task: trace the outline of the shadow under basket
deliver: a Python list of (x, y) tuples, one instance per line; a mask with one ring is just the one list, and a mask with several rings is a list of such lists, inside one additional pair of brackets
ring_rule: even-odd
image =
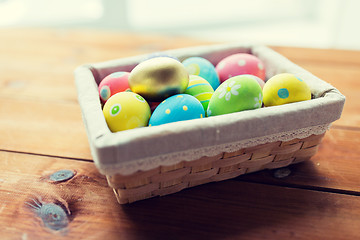
[(207, 183), (229, 179), (245, 174), (266, 169), (280, 168), (309, 159), (315, 154), (322, 139), (332, 122), (340, 118), (346, 98), (334, 87), (298, 66), (266, 46), (258, 46), (238, 44), (224, 44), (171, 50), (164, 52), (181, 60), (195, 56), (205, 58), (215, 65), (224, 58), (234, 53), (248, 53), (257, 56), (263, 63), (266, 70), (266, 79), (280, 73), (292, 73), (304, 81), (309, 87), (313, 96), (311, 100), (245, 111), (200, 119), (177, 122), (156, 126), (139, 128), (113, 133), (109, 130), (104, 117), (98, 91), (98, 85), (105, 76), (117, 71), (130, 71), (138, 64), (150, 55), (143, 55), (84, 65), (75, 69), (75, 79), (81, 111), (95, 165), (101, 173), (107, 176), (108, 184), (114, 191), (119, 204), (129, 203), (157, 196), (172, 194), (187, 188)]
[(302, 139), (296, 139), (289, 141), (280, 141), (237, 150), (229, 153), (225, 152), (212, 157), (203, 157), (199, 159), (191, 161), (181, 161), (180, 163), (168, 166), (162, 166), (151, 170), (140, 172), (127, 176), (116, 174), (112, 176), (107, 176), (108, 183), (113, 189), (119, 203), (122, 204), (129, 203), (157, 196), (162, 196), (174, 193), (187, 188), (211, 182), (215, 182), (233, 178), (241, 175), (266, 169), (273, 169), (283, 167), (310, 159), (317, 151), (319, 145), (325, 133), (320, 135), (315, 135)]

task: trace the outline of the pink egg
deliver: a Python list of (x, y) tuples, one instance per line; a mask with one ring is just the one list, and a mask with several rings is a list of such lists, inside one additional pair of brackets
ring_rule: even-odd
[(216, 66), (216, 70), (219, 76), (221, 83), (228, 79), (235, 76), (239, 75), (248, 74), (254, 75), (258, 77), (263, 80), (265, 80), (265, 69), (264, 65), (260, 59), (253, 55), (245, 53), (237, 53), (239, 54), (234, 54), (227, 57), (221, 60)]
[(105, 103), (110, 97), (119, 92), (121, 92), (125, 91), (129, 89), (128, 78), (130, 73), (129, 72), (125, 72), (119, 71), (121, 72), (115, 72), (105, 77), (100, 83), (98, 88), (99, 90), (99, 95), (102, 102)]

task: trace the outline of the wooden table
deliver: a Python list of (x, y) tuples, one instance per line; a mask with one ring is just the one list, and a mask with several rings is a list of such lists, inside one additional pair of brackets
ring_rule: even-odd
[(235, 179), (191, 188), (169, 196), (155, 198), (126, 205), (119, 205), (104, 176), (100, 175), (93, 163), (77, 100), (73, 71), (77, 65), (174, 48), (210, 44), (204, 41), (174, 36), (156, 36), (94, 31), (15, 29), (0, 30), (0, 177), (0, 239), (188, 239), (358, 239), (360, 232), (360, 85), (360, 51), (353, 51), (280, 47), (271, 47), (281, 54), (338, 88), (347, 98), (342, 118), (334, 123), (326, 135), (317, 153), (310, 161), (290, 166), (290, 176), (280, 176), (278, 171), (264, 171), (239, 177)]

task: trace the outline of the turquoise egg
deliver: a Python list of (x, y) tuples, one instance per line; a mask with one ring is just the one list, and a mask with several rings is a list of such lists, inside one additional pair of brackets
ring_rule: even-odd
[(191, 75), (197, 75), (203, 78), (208, 81), (214, 90), (216, 90), (220, 84), (220, 82), (218, 74), (214, 66), (211, 62), (204, 58), (200, 57), (191, 57), (186, 59), (182, 62), (186, 69), (190, 76)]
[(257, 80), (250, 75), (240, 75), (230, 78), (222, 83), (214, 93), (211, 98), (208, 107), (207, 112), (207, 116), (213, 116), (253, 109), (260, 108), (262, 105), (263, 95), (261, 87)]
[(192, 96), (187, 94), (177, 94), (166, 99), (158, 105), (158, 106), (154, 111), (150, 118), (149, 122), (149, 126), (155, 126), (168, 123), (174, 122), (194, 119), (201, 118), (205, 117), (205, 112), (202, 105), (199, 100)]

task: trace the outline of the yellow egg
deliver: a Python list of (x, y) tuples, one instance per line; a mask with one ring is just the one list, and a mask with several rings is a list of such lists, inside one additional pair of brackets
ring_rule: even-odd
[(129, 76), (129, 83), (130, 89), (134, 92), (139, 94), (149, 101), (153, 101), (157, 102), (162, 101), (167, 98), (173, 95), (183, 93), (188, 85), (189, 79), (189, 75), (185, 67), (178, 61), (172, 58), (166, 57), (155, 57), (142, 62), (135, 67), (131, 72)]
[(150, 108), (148, 104), (144, 98), (138, 94), (131, 92), (120, 92), (110, 97), (105, 104), (103, 109), (103, 113), (106, 121), (109, 128), (112, 132), (116, 132), (135, 128), (147, 126), (151, 113)]
[(306, 83), (302, 80), (294, 75), (289, 73), (282, 73), (274, 76), (269, 79), (265, 84), (263, 88), (263, 102), (265, 106), (272, 106), (285, 104), (295, 102), (303, 101), (311, 99), (311, 93), (310, 89)]

